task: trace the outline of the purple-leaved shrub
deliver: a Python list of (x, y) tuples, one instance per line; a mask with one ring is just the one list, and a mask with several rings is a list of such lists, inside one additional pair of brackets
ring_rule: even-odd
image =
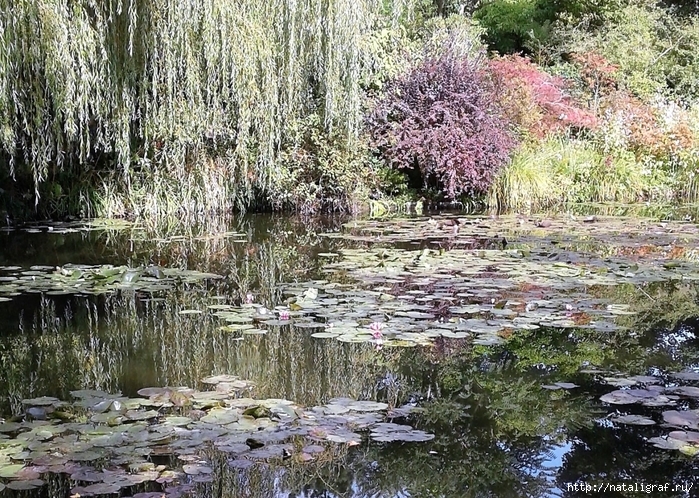
[(392, 81), (368, 118), (368, 126), (374, 144), (388, 164), (399, 169), (418, 168), (425, 186), (438, 186), (449, 199), (462, 194), (477, 195), (486, 192), (499, 168), (505, 163), (517, 142), (510, 123), (501, 110), (497, 80), (490, 77), (481, 58), (457, 58), (448, 52), (440, 56), (428, 59), (404, 76)]

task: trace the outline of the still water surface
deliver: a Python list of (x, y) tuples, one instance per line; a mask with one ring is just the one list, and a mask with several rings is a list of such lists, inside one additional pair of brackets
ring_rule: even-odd
[[(572, 328), (543, 328), (510, 337), (494, 346), (473, 346), (466, 340), (438, 339), (433, 347), (389, 348), (312, 338), (309, 329), (290, 326), (269, 327), (267, 334), (242, 336), (221, 331), (221, 320), (210, 313), (182, 314), (181, 310), (205, 310), (210, 303), (242, 304), (247, 298), (271, 308), (284, 301), (283, 284), (325, 278), (323, 254), (392, 243), (322, 237), (322, 233), (342, 231), (343, 219), (300, 219), (282, 216), (257, 215), (193, 226), (85, 230), (62, 226), (43, 226), (0, 232), (0, 263), (4, 274), (72, 264), (175, 268), (214, 273), (225, 277), (180, 285), (168, 291), (123, 290), (95, 295), (26, 291), (0, 303), (0, 417), (22, 421), (23, 399), (50, 396), (68, 400), (75, 389), (96, 389), (135, 397), (140, 388), (155, 386), (187, 386), (202, 389), (201, 379), (214, 374), (231, 374), (254, 382), (254, 398), (284, 398), (309, 407), (340, 397), (387, 402), (391, 406), (414, 405), (425, 409), (410, 419), (415, 427), (436, 435), (432, 441), (415, 443), (379, 443), (369, 440), (306, 464), (275, 459), (245, 469), (229, 468), (219, 455), (209, 455), (215, 465), (214, 482), (196, 485), (194, 496), (269, 497), (334, 497), (501, 496), (562, 497), (585, 496), (580, 486), (610, 483), (690, 485), (699, 475), (699, 458), (652, 446), (646, 439), (669, 432), (660, 427), (614, 423), (614, 413), (640, 415), (662, 423), (664, 408), (605, 404), (598, 397), (615, 389), (602, 379), (611, 372), (621, 378), (636, 375), (654, 376), (664, 385), (675, 385), (670, 373), (699, 369), (699, 342), (696, 337), (698, 290), (692, 282), (656, 282), (643, 288), (645, 304), (633, 285), (585, 290), (594, 296), (637, 307), (623, 330), (602, 333)], [(73, 484), (64, 480), (31, 492), (33, 496), (63, 496)], [(699, 496), (697, 488), (650, 494), (654, 496)], [(636, 491), (608, 492), (604, 496), (648, 496), (637, 486)], [(696, 398), (682, 398), (679, 409), (697, 409)], [(576, 384), (572, 389), (544, 389), (557, 381)], [(474, 241), (472, 247), (492, 245), (492, 237)], [(121, 495), (162, 488), (155, 486), (122, 491)], [(20, 495), (7, 488), (0, 495)], [(346, 282), (349, 276), (330, 275)], [(425, 247), (425, 240), (411, 245)]]

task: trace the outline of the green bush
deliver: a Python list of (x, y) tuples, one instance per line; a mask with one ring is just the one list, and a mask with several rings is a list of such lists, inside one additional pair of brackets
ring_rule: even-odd
[(558, 51), (564, 53), (599, 53), (619, 68), (618, 81), (623, 88), (644, 99), (661, 94), (689, 103), (699, 98), (699, 49), (699, 18), (677, 16), (675, 11), (646, 0), (638, 0), (608, 14), (601, 26), (591, 26), (590, 18), (563, 28), (559, 24), (553, 41)]
[(296, 122), (284, 145), (279, 163), (275, 171), (271, 188), (266, 201), (273, 207), (279, 209), (294, 209), (306, 214), (333, 211), (349, 212), (358, 210), (358, 203), (368, 200), (370, 191), (378, 186), (379, 182), (366, 137), (362, 136), (355, 141), (349, 142), (341, 135), (329, 134), (323, 129), (321, 116), (313, 114), (302, 120)]
[(473, 15), (486, 30), (485, 40), (490, 48), (502, 54), (530, 51), (537, 44), (545, 40), (548, 36), (550, 22), (548, 10), (542, 7), (543, 3), (539, 0), (491, 0), (483, 3)]

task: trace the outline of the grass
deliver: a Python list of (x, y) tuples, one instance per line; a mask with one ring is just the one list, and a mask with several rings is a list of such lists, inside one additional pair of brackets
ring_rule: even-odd
[(683, 199), (696, 196), (697, 184), (696, 180), (685, 189), (672, 192), (672, 175), (653, 167), (639, 163), (632, 154), (621, 152), (610, 155), (604, 154), (595, 147), (593, 143), (581, 140), (557, 138), (542, 143), (525, 145), (515, 155), (510, 162), (499, 174), (489, 192), (488, 204), (491, 209), (506, 210), (534, 210), (556, 206), (572, 202), (606, 202), (629, 203), (650, 200), (668, 200), (672, 197)]

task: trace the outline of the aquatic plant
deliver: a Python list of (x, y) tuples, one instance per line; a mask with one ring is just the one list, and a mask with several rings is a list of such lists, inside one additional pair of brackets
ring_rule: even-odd
[[(175, 495), (190, 481), (204, 483), (214, 481), (214, 470), (204, 450), (227, 454), (229, 467), (242, 469), (264, 462), (295, 457), (300, 463), (315, 460), (315, 455), (327, 452), (324, 443), (358, 446), (363, 436), (354, 431), (370, 430), (369, 439), (379, 442), (422, 442), (432, 440), (435, 435), (414, 429), (411, 425), (384, 422), (383, 411), (388, 417), (405, 419), (414, 408), (404, 407), (389, 410), (386, 403), (335, 397), (327, 405), (306, 409), (282, 399), (258, 400), (247, 397), (253, 385), (232, 375), (220, 374), (201, 379), (201, 383), (214, 389), (200, 391), (184, 387), (149, 387), (138, 390), (139, 397), (131, 398), (92, 389), (71, 390), (71, 402), (47, 396), (23, 400), (25, 421), (17, 422), (0, 421), (3, 443), (0, 449), (0, 479), (8, 479), (7, 488), (30, 491), (46, 484), (40, 475), (66, 473), (78, 484), (71, 492), (83, 496), (111, 494), (148, 482), (158, 483)], [(155, 464), (146, 459), (151, 456), (177, 456), (182, 463), (179, 469)]]

